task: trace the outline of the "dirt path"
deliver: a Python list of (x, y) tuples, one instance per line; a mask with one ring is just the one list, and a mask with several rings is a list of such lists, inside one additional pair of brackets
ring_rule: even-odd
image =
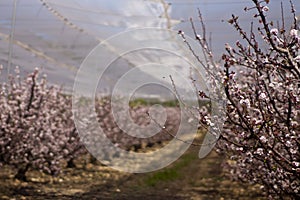
[(4, 168), (0, 170), (0, 199), (52, 199), (76, 199), (136, 199), (141, 199), (145, 200), (156, 199), (215, 199), (219, 200), (224, 199), (264, 199), (259, 191), (257, 187), (242, 185), (231, 181), (223, 177), (221, 164), (222, 158), (213, 151), (207, 158), (200, 160), (197, 157), (197, 149), (190, 150), (177, 161), (167, 168), (152, 173), (144, 174), (127, 174), (112, 170), (105, 166), (88, 164), (84, 168), (80, 166), (75, 169), (70, 169), (66, 170), (58, 177), (53, 178), (37, 172), (30, 172), (28, 175), (30, 182), (20, 182), (12, 179), (13, 173), (10, 169)]

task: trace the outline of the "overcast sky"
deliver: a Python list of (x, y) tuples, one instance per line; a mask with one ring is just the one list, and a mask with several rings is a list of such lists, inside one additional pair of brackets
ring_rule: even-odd
[[(71, 28), (41, 4), (40, 0), (17, 0), (17, 8), (16, 23), (14, 39), (21, 43), (14, 45), (13, 49), (14, 55), (13, 64), (23, 66), (23, 69), (29, 71), (34, 66), (44, 66), (44, 69), (52, 80), (62, 83), (71, 82), (76, 72), (73, 68), (78, 68), (87, 54), (99, 43), (94, 37), (100, 35), (102, 39), (112, 35), (111, 29), (114, 33), (122, 30), (121, 28), (114, 26), (104, 31), (98, 31), (99, 26), (94, 23), (88, 23), (91, 18), (93, 22), (102, 21), (107, 24), (114, 22), (108, 17), (105, 22), (105, 14), (82, 15), (83, 10), (74, 10), (70, 11), (70, 7), (80, 3), (82, 9), (87, 5), (91, 9), (99, 10), (104, 9), (127, 15), (133, 14), (135, 10), (143, 11), (136, 14), (138, 16), (153, 12), (157, 9), (158, 13), (163, 7), (157, 7), (153, 4), (153, 10), (150, 11), (142, 7), (143, 3), (133, 3), (136, 2), (144, 2), (139, 0), (123, 1), (121, 5), (119, 0), (101, 0), (96, 5), (95, 0), (52, 0), (48, 2), (58, 2), (57, 8), (61, 9), (61, 14), (70, 19), (79, 27), (84, 27), (87, 31), (83, 33)], [(169, 9), (169, 14), (173, 19), (183, 21), (172, 29), (176, 30), (183, 29), (188, 35), (192, 35), (188, 18), (192, 17), (197, 20), (197, 9), (199, 8), (203, 14), (207, 30), (212, 36), (212, 44), (215, 55), (220, 56), (223, 51), (225, 42), (233, 43), (238, 39), (238, 35), (226, 21), (230, 18), (231, 14), (235, 14), (240, 16), (241, 26), (249, 28), (252, 18), (253, 12), (244, 13), (243, 8), (246, 6), (251, 7), (251, 1), (247, 0), (169, 0), (171, 6)], [(6, 63), (9, 47), (7, 37), (11, 32), (11, 22), (13, 6), (13, 0), (0, 0), (0, 59), (1, 63)], [(270, 10), (267, 15), (272, 20), (280, 20), (280, 0), (271, 0), (269, 6)], [(289, 1), (284, 0), (284, 14), (286, 18), (286, 25), (291, 18)], [(295, 5), (298, 15), (300, 15), (300, 0), (294, 0)], [(140, 17), (135, 17), (137, 24), (143, 22)], [(119, 19), (126, 23), (126, 19), (119, 15)], [(53, 65), (61, 67), (59, 73)]]

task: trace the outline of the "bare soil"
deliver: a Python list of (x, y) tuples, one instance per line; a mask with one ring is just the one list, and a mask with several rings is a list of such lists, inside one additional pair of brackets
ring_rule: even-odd
[(0, 168), (0, 199), (10, 199), (23, 200), (27, 199), (42, 200), (55, 199), (68, 200), (72, 199), (76, 200), (105, 199), (141, 199), (145, 200), (156, 199), (193, 199), (198, 200), (214, 199), (218, 200), (227, 199), (241, 199), (245, 200), (260, 199), (266, 199), (258, 186), (243, 184), (232, 181), (224, 175), (221, 164), (223, 159), (221, 156), (214, 152), (204, 159), (201, 160), (197, 158), (197, 148), (192, 148), (178, 160), (166, 168), (155, 172), (143, 174), (129, 174), (113, 170), (100, 164), (83, 164), (86, 158), (81, 158), (76, 162), (77, 167), (66, 169), (57, 177), (53, 177), (34, 171), (27, 172), (28, 182), (23, 182), (13, 179), (15, 171), (7, 167)]

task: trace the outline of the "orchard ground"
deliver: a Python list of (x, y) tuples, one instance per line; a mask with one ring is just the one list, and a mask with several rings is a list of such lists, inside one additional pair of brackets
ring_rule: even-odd
[[(62, 173), (55, 177), (32, 170), (26, 173), (28, 181), (24, 182), (14, 179), (16, 171), (9, 167), (4, 166), (0, 170), (0, 199), (21, 199), (44, 200), (60, 199), (64, 200), (71, 199), (136, 199), (207, 199), (265, 199), (264, 194), (260, 192), (259, 186), (248, 185), (235, 182), (226, 177), (223, 170), (222, 165), (225, 158), (213, 151), (207, 158), (199, 160), (198, 155), (199, 147), (195, 146), (191, 146), (189, 150), (178, 160), (166, 168), (151, 173), (139, 174), (130, 174), (114, 170), (97, 162), (91, 162), (92, 158), (88, 155), (84, 155), (75, 161), (76, 168), (67, 168), (63, 167)], [(162, 147), (168, 141), (152, 144), (151, 147), (142, 145), (140, 149), (131, 149), (139, 152), (151, 151)], [(158, 102), (145, 102), (139, 99), (130, 103), (132, 107), (156, 104)], [(170, 108), (177, 106), (176, 102), (164, 102), (163, 105)], [(194, 143), (200, 143), (204, 135), (200, 132)]]
[(10, 168), (5, 167), (0, 170), (0, 199), (32, 199), (36, 200), (59, 199), (65, 200), (70, 199), (150, 199), (243, 199), (265, 199), (258, 186), (248, 185), (235, 182), (227, 178), (222, 170), (222, 165), (223, 157), (214, 152), (204, 159), (198, 159), (198, 148), (192, 147), (181, 158), (166, 168), (155, 172), (143, 174), (129, 174), (113, 170), (99, 163), (93, 164), (89, 163), (84, 165), (86, 157), (82, 157), (76, 161), (77, 168), (64, 169), (62, 173), (57, 177), (53, 177), (34, 171), (29, 171), (27, 174), (29, 182), (21, 182), (12, 178), (15, 172)]

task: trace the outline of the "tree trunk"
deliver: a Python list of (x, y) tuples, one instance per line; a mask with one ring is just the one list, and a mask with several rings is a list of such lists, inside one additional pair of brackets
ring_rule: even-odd
[(67, 164), (67, 168), (76, 168), (76, 164), (75, 166), (74, 159), (72, 158), (69, 160), (68, 160)]
[(26, 176), (26, 172), (27, 172), (29, 168), (29, 164), (28, 164), (24, 167), (19, 168), (17, 174), (15, 175), (15, 179), (17, 179), (21, 181), (25, 181), (26, 183), (27, 179)]
[(90, 159), (90, 163), (94, 165), (97, 165), (98, 164), (98, 160), (93, 156), (91, 154)]

